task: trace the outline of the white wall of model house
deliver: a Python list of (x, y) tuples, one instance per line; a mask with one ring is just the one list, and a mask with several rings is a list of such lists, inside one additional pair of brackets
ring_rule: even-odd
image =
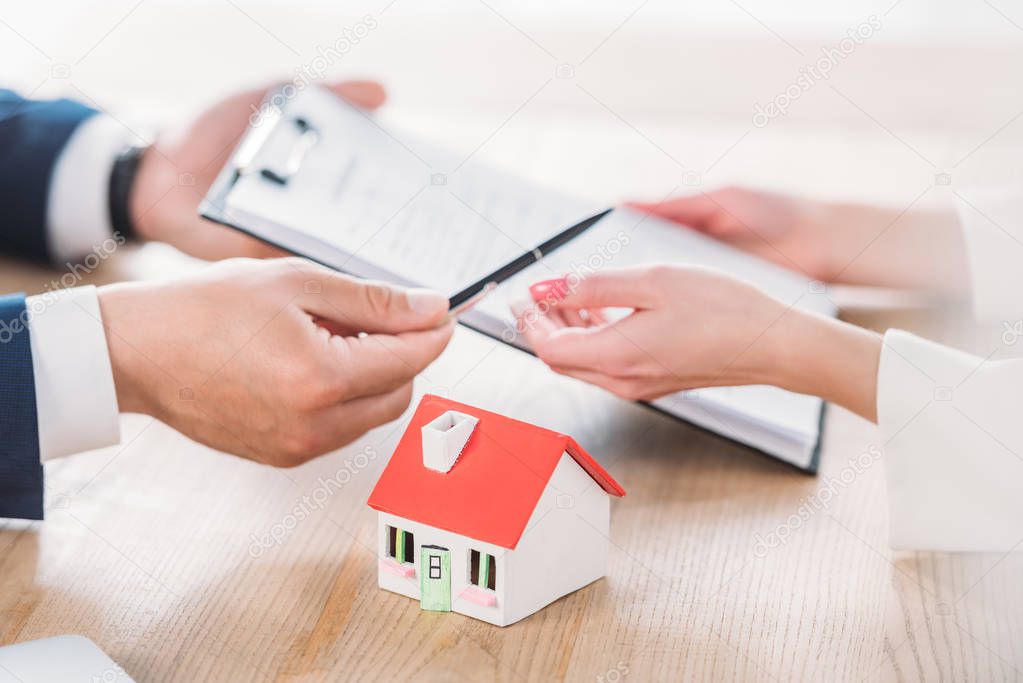
[(515, 550), (506, 554), (508, 603), (506, 609), (508, 625), (526, 617), (557, 599), (602, 578), (606, 574), (609, 546), (610, 497), (569, 454), (564, 452), (537, 505)]
[[(378, 512), (378, 556), (383, 563), (388, 561), (388, 526), (413, 533), (415, 576), (399, 576), (381, 567), (378, 571), (378, 584), (381, 588), (420, 600), (421, 545), (436, 545), (449, 549), (451, 558), (451, 606), (453, 611), (500, 626), (505, 626), (520, 620), (554, 601), (604, 576), (606, 572), (609, 543), (609, 495), (565, 452), (539, 500), (515, 549), (511, 550), (383, 512)], [(470, 550), (493, 555), (496, 564), (495, 605), (487, 607), (458, 597), (470, 586)]]

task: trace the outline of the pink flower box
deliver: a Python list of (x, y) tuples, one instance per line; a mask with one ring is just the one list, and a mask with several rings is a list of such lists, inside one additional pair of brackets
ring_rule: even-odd
[(379, 564), (381, 569), (390, 573), (406, 578), (415, 577), (415, 568), (413, 564), (400, 564), (389, 558), (387, 559), (380, 559)]
[(473, 586), (469, 586), (460, 594), (460, 598), (479, 605), (490, 607), (496, 606), (496, 594), (492, 591), (486, 590)]

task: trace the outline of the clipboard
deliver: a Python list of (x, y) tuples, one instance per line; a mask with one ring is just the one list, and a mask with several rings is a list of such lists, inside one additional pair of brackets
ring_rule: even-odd
[[(230, 204), (231, 192), (246, 175), (259, 178), (268, 185), (286, 189), (302, 170), (303, 162), (322, 140), (321, 127), (306, 114), (291, 115), (270, 103), (282, 101), (280, 97), (269, 93), (261, 108), (261, 126), (250, 128), (201, 203), (199, 211), (204, 218), (237, 230), (276, 247), (346, 273), (362, 277), (376, 277), (406, 286), (425, 284), (389, 271), (384, 278), (365, 267), (344, 268), (329, 260), (317, 257), (315, 251), (305, 250), (272, 238), (271, 234), (280, 233), (282, 226), (260, 215), (233, 210)], [(570, 242), (611, 213), (613, 208), (603, 208), (563, 228), (541, 242), (530, 246), (492, 270), (483, 271), (467, 285), (449, 294), (449, 310), (456, 316), (466, 311), (505, 281), (540, 261), (549, 254)], [(262, 147), (281, 127), (294, 129), (293, 139), (287, 148), (281, 150), (269, 160), (264, 157), (255, 162)]]

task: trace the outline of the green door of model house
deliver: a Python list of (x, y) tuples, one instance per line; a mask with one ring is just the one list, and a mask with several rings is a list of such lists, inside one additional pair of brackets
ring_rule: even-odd
[(421, 549), (420, 578), (421, 600), (421, 609), (426, 610), (451, 612), (451, 594), (450, 553), (448, 549), (430, 545), (423, 545)]

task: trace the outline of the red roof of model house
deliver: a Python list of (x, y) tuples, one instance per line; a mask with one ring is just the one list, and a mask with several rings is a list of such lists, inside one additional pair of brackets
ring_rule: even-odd
[[(515, 548), (563, 453), (567, 452), (607, 494), (622, 497), (626, 492), (609, 474), (569, 436), (433, 395), (426, 395), (421, 401), (410, 423), (369, 498), (368, 504), (374, 509), (510, 549)], [(424, 467), (421, 431), (423, 427), (448, 411), (458, 411), (479, 420), (451, 470), (445, 473)]]

